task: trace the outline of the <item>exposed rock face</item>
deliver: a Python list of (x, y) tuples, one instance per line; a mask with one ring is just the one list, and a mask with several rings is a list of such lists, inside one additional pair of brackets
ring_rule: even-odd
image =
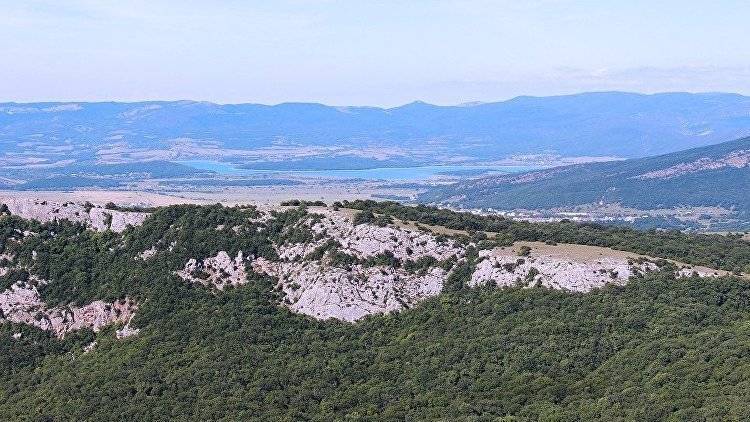
[(142, 260), (146, 260), (151, 258), (159, 251), (153, 245), (152, 247), (142, 252), (138, 255), (138, 258)]
[(637, 179), (667, 179), (681, 176), (687, 174), (703, 171), (720, 169), (725, 167), (742, 168), (750, 166), (750, 150), (738, 150), (716, 159), (706, 157), (687, 163), (681, 163), (671, 167), (659, 170), (652, 171), (635, 177)]
[[(578, 245), (562, 245), (558, 246), (545, 246), (540, 250), (533, 251), (530, 256), (519, 256), (515, 248), (508, 248), (480, 251), (480, 258), (484, 258), (477, 265), (469, 284), (473, 286), (492, 284), (500, 287), (513, 286), (540, 286), (578, 292), (585, 292), (611, 284), (625, 284), (631, 276), (638, 272), (654, 271), (658, 268), (655, 263), (636, 255), (614, 251), (609, 255), (599, 256), (604, 248), (590, 247)], [(700, 267), (684, 267), (677, 270), (677, 276), (689, 276), (695, 274), (704, 277), (719, 275), (719, 272)]]
[(354, 225), (350, 215), (330, 210), (320, 210), (323, 218), (316, 222), (304, 222), (317, 236), (318, 240), (308, 243), (286, 244), (276, 248), (282, 262), (272, 262), (262, 258), (252, 260), (252, 267), (255, 272), (278, 278), (277, 288), (285, 294), (284, 304), (293, 311), (323, 319), (333, 318), (349, 321), (355, 321), (369, 315), (394, 311), (410, 307), (425, 299), (440, 293), (447, 274), (442, 268), (432, 267), (418, 273), (411, 273), (403, 269), (386, 266), (366, 266), (359, 263), (341, 266), (332, 265), (326, 257), (311, 260), (306, 257), (318, 247), (332, 241), (338, 242), (335, 251), (349, 255), (358, 260), (365, 260), (384, 253), (391, 253), (394, 258), (403, 262), (429, 256), (439, 261), (454, 257), (463, 257), (463, 249), (450, 241), (439, 241), (433, 234), (393, 227), (382, 227), (366, 224)]
[(440, 294), (446, 274), (441, 268), (433, 268), (424, 274), (411, 274), (403, 270), (380, 266), (366, 268), (359, 264), (346, 269), (325, 265), (319, 261), (307, 262), (271, 262), (262, 258), (253, 261), (253, 270), (259, 273), (263, 273), (279, 278), (278, 286), (286, 294), (285, 305), (294, 311), (321, 319), (335, 318), (347, 321), (355, 321), (368, 315), (395, 311), (410, 307), (429, 297)]
[(610, 283), (623, 284), (633, 273), (627, 260), (610, 258), (603, 258), (596, 262), (578, 262), (547, 256), (520, 257), (514, 254), (494, 254), (490, 251), (483, 251), (480, 255), (486, 258), (478, 263), (471, 279), (470, 285), (475, 286), (490, 283), (499, 287), (516, 286), (531, 286), (540, 285), (545, 287), (580, 292), (588, 291), (594, 288), (598, 288)]
[[(239, 286), (248, 283), (247, 265), (255, 272), (277, 278), (276, 289), (284, 294), (282, 305), (295, 312), (321, 319), (333, 318), (353, 322), (370, 315), (406, 309), (440, 293), (454, 263), (465, 261), (466, 246), (421, 230), (391, 225), (383, 227), (367, 224), (354, 225), (352, 213), (324, 208), (286, 227), (275, 247), (279, 260), (245, 256), (241, 250), (233, 257), (223, 250), (214, 256), (190, 258), (176, 274), (184, 280), (220, 291), (229, 286)], [(624, 284), (635, 271), (655, 270), (656, 265), (635, 255), (607, 249), (577, 245), (559, 245), (529, 244), (534, 248), (530, 256), (518, 256), (517, 247), (480, 251), (480, 258), (469, 282), (472, 286), (491, 284), (497, 286), (540, 286), (582, 292), (611, 283)], [(131, 303), (108, 304), (98, 301), (80, 308), (45, 308), (34, 287), (17, 285), (2, 295), (3, 310), (9, 319), (32, 324), (52, 331), (61, 336), (73, 329), (89, 326), (97, 330), (104, 325), (117, 321), (127, 324), (116, 334), (119, 339), (139, 333), (128, 324), (135, 308)], [(690, 275), (694, 270), (705, 276), (713, 275), (712, 270), (684, 268), (678, 270), (678, 275)], [(159, 252), (154, 246), (132, 258), (149, 260)], [(270, 210), (263, 210), (257, 222), (266, 222), (272, 218)], [(300, 238), (308, 239), (299, 243), (287, 243)], [(383, 256), (395, 265), (383, 264)], [(169, 251), (176, 245), (172, 241)]]
[(138, 307), (131, 301), (126, 299), (113, 303), (106, 303), (102, 301), (95, 301), (81, 307), (72, 306), (48, 308), (41, 299), (36, 287), (18, 283), (0, 294), (0, 308), (4, 319), (12, 322), (32, 325), (44, 330), (50, 331), (60, 338), (64, 337), (67, 333), (83, 328), (91, 328), (96, 332), (108, 325), (118, 322), (129, 322)]
[[(439, 260), (463, 254), (462, 249), (449, 242), (438, 242), (435, 236), (417, 231), (367, 225), (353, 225), (350, 217), (344, 214), (325, 210), (321, 222), (300, 222), (319, 236), (318, 240), (306, 243), (288, 244), (277, 247), (280, 262), (257, 258), (250, 262), (255, 272), (279, 278), (277, 287), (286, 294), (285, 305), (294, 311), (322, 319), (335, 318), (347, 321), (355, 321), (367, 315), (392, 311), (409, 307), (428, 297), (436, 295), (441, 291), (446, 272), (440, 268), (432, 268), (422, 274), (412, 274), (402, 269), (381, 266), (369, 267), (357, 264), (344, 269), (319, 260), (305, 260), (305, 256), (332, 239), (341, 244), (340, 251), (362, 260), (389, 251), (398, 259), (417, 259), (428, 255)], [(247, 283), (246, 261), (241, 251), (234, 259), (223, 250), (215, 256), (202, 259), (191, 258), (177, 274), (185, 280), (222, 290), (228, 285), (238, 286)]]
[[(465, 258), (465, 247), (450, 241), (440, 241), (431, 233), (395, 227), (381, 227), (365, 224), (354, 226), (350, 215), (330, 210), (322, 210), (323, 218), (304, 221), (316, 235), (316, 241), (277, 246), (280, 262), (257, 258), (251, 260), (252, 271), (278, 278), (277, 288), (285, 294), (284, 305), (293, 311), (321, 319), (334, 318), (346, 321), (356, 321), (368, 315), (395, 311), (410, 307), (441, 292), (449, 272), (436, 265), (413, 272), (390, 266), (369, 266), (362, 264), (369, 258), (388, 252), (402, 262), (430, 256), (439, 262), (453, 257), (460, 262)], [(531, 256), (518, 256), (520, 243), (514, 247), (480, 251), (480, 258), (469, 282), (471, 286), (491, 284), (499, 287), (512, 286), (543, 286), (571, 291), (584, 292), (610, 284), (624, 284), (635, 273), (656, 270), (656, 264), (637, 255), (602, 248), (577, 245), (547, 245), (536, 243), (524, 244), (534, 248)], [(702, 276), (721, 275), (708, 268), (679, 268), (677, 276), (687, 276), (695, 272)], [(332, 253), (343, 253), (356, 258), (356, 263), (335, 264), (328, 255)], [(332, 252), (310, 259), (312, 251), (335, 240)]]
[[(136, 335), (140, 332), (140, 329), (131, 327), (130, 324), (130, 320), (128, 320), (128, 321), (124, 327), (116, 331), (116, 338), (121, 339), (129, 337)], [(132, 315), (130, 319), (132, 320)]]
[(84, 353), (88, 353), (92, 351), (93, 351), (97, 344), (97, 343), (95, 340), (84, 347), (83, 350)]
[(44, 222), (64, 219), (85, 224), (95, 230), (100, 231), (110, 229), (116, 232), (121, 232), (130, 225), (135, 226), (140, 225), (148, 217), (148, 213), (138, 212), (129, 212), (114, 210), (110, 210), (99, 207), (88, 208), (83, 204), (70, 202), (66, 203), (56, 203), (29, 199), (9, 198), (0, 198), (0, 203), (5, 203), (12, 214), (17, 215), (23, 218), (32, 219)]
[(224, 251), (220, 251), (215, 257), (206, 258), (200, 261), (194, 258), (189, 259), (182, 271), (177, 272), (179, 276), (187, 281), (215, 287), (219, 290), (223, 290), (227, 285), (237, 286), (247, 283), (247, 276), (245, 268), (246, 263), (242, 251), (239, 251), (237, 256), (233, 259)]
[[(53, 333), (58, 337), (64, 337), (67, 333), (84, 328), (91, 328), (96, 332), (105, 326), (118, 322), (127, 323), (124, 329), (118, 331), (118, 338), (139, 333), (137, 329), (130, 327), (130, 322), (137, 308), (136, 304), (128, 299), (110, 303), (99, 300), (79, 307), (75, 306), (49, 307), (42, 301), (36, 286), (49, 283), (32, 274), (29, 278), (29, 283), (17, 282), (8, 289), (0, 293), (0, 319), (18, 323), (28, 324)], [(19, 201), (8, 206), (14, 214), (18, 212), (22, 217), (35, 216), (48, 221), (58, 218), (70, 218), (74, 221), (96, 223), (97, 219), (87, 220), (81, 211), (76, 211), (78, 206), (83, 211), (83, 206), (69, 203), (58, 210), (57, 205), (52, 205), (52, 212), (45, 215), (51, 205)], [(0, 276), (4, 276), (11, 270), (26, 270), (14, 262), (15, 256), (8, 253), (0, 254)], [(25, 237), (34, 236), (34, 233), (16, 230), (16, 234), (8, 238), (9, 243), (21, 241)], [(133, 213), (121, 213), (125, 219), (113, 219), (113, 221), (137, 221), (129, 219)], [(89, 216), (100, 215), (93, 208)], [(124, 229), (124, 226), (113, 224), (114, 229)], [(37, 259), (37, 251), (32, 251), (32, 259)]]
[(353, 225), (351, 218), (345, 214), (326, 210), (321, 213), (326, 217), (312, 227), (313, 231), (317, 233), (325, 233), (328, 239), (337, 240), (342, 246), (342, 251), (352, 254), (360, 258), (367, 258), (388, 251), (392, 252), (395, 257), (403, 260), (410, 259), (415, 260), (424, 256), (431, 256), (439, 260), (444, 260), (454, 255), (463, 256), (463, 249), (457, 246), (451, 241), (439, 242), (434, 235), (418, 231), (388, 227), (380, 227), (367, 224)]

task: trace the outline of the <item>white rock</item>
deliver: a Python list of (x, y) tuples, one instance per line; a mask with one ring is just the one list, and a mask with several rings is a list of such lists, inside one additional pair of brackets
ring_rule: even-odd
[(424, 275), (410, 274), (403, 270), (384, 267), (375, 267), (365, 268), (360, 265), (353, 265), (351, 270), (323, 265), (319, 261), (303, 262), (271, 262), (261, 257), (252, 261), (253, 271), (279, 278), (278, 286), (286, 295), (285, 305), (294, 311), (320, 319), (334, 318), (346, 321), (355, 321), (369, 315), (389, 312), (411, 307), (425, 299), (440, 294), (446, 274), (441, 268), (433, 268)]
[(431, 234), (413, 230), (394, 227), (382, 227), (366, 224), (354, 225), (350, 217), (343, 213), (330, 210), (324, 210), (320, 212), (324, 217), (321, 222), (313, 225), (312, 229), (316, 234), (325, 232), (328, 237), (337, 241), (342, 244), (342, 251), (352, 254), (360, 258), (367, 258), (388, 251), (392, 252), (394, 256), (402, 260), (410, 259), (415, 260), (424, 256), (431, 256), (439, 260), (447, 259), (454, 255), (463, 256), (463, 249), (455, 246), (453, 241), (438, 242), (437, 237)]
[(95, 301), (82, 307), (72, 306), (48, 308), (39, 296), (36, 287), (19, 283), (16, 283), (7, 290), (0, 293), (0, 308), (5, 319), (12, 322), (32, 325), (44, 330), (51, 331), (58, 337), (63, 337), (69, 332), (83, 328), (90, 328), (97, 332), (102, 328), (112, 323), (130, 321), (137, 308), (133, 302), (127, 299), (113, 303), (106, 303), (102, 301)]
[[(478, 263), (471, 279), (470, 286), (476, 286), (491, 283), (501, 287), (518, 285), (531, 286), (539, 284), (546, 287), (581, 292), (604, 286), (609, 283), (622, 284), (633, 274), (627, 261), (608, 258), (604, 258), (595, 263), (586, 263), (541, 256), (527, 257), (521, 257), (513, 255), (500, 255), (489, 257)], [(538, 271), (537, 275), (530, 277), (530, 272), (533, 267)]]
[[(236, 257), (233, 260), (226, 251), (221, 251), (214, 257), (209, 257), (199, 261), (192, 257), (185, 265), (183, 269), (177, 272), (178, 276), (187, 281), (215, 287), (219, 290), (223, 290), (228, 285), (237, 286), (247, 283), (247, 274), (245, 268), (245, 260), (242, 251), (239, 251)], [(196, 276), (196, 273), (203, 273), (202, 277)]]
[[(75, 222), (79, 222), (99, 231), (110, 229), (116, 232), (122, 232), (129, 225), (136, 226), (142, 224), (149, 214), (141, 212), (129, 212), (105, 209), (100, 207), (95, 207), (87, 211), (84, 204), (68, 202), (64, 204), (31, 199), (10, 197), (0, 197), (0, 203), (5, 203), (12, 214), (28, 219), (32, 219), (44, 222), (66, 219)], [(109, 226), (107, 222), (108, 216), (112, 216)]]
[[(562, 245), (556, 246), (538, 245), (529, 256), (518, 256), (513, 248), (499, 248), (489, 251), (480, 251), (480, 257), (484, 259), (478, 263), (469, 284), (473, 286), (484, 285), (488, 283), (502, 287), (518, 285), (531, 287), (538, 284), (545, 287), (578, 292), (585, 292), (611, 284), (625, 284), (636, 271), (642, 273), (659, 269), (655, 263), (638, 255), (595, 247), (579, 245)], [(679, 266), (675, 274), (678, 277), (690, 276), (694, 273), (704, 277), (719, 275), (721, 273), (701, 267), (688, 268)], [(530, 272), (534, 268), (538, 274), (531, 276)]]
[(138, 258), (142, 260), (146, 260), (154, 256), (158, 251), (153, 245), (152, 247), (140, 253), (137, 257)]
[(136, 335), (140, 332), (140, 329), (134, 328), (130, 326), (130, 320), (129, 320), (124, 327), (118, 330), (116, 330), (116, 338), (121, 339), (129, 337)]

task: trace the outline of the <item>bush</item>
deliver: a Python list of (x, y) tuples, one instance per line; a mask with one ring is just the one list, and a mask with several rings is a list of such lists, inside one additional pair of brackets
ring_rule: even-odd
[(531, 248), (530, 247), (526, 245), (521, 245), (517, 254), (519, 256), (525, 257), (529, 256), (531, 252)]

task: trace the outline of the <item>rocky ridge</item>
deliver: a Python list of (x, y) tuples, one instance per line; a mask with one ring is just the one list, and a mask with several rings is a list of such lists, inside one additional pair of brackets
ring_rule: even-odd
[(62, 338), (69, 332), (85, 328), (91, 328), (95, 333), (112, 323), (125, 323), (125, 328), (117, 332), (118, 338), (126, 337), (137, 333), (138, 329), (130, 328), (129, 324), (137, 309), (137, 305), (129, 299), (124, 299), (110, 304), (99, 300), (82, 306), (48, 307), (41, 299), (36, 287), (27, 283), (16, 283), (8, 289), (0, 293), (0, 309), (3, 319), (16, 323), (28, 324), (53, 333), (57, 337)]
[[(17, 281), (0, 293), (0, 320), (31, 325), (51, 333), (60, 338), (73, 331), (89, 328), (96, 332), (109, 325), (122, 322), (125, 326), (116, 331), (116, 337), (122, 338), (137, 334), (139, 330), (129, 325), (138, 307), (136, 303), (127, 298), (111, 303), (99, 300), (80, 306), (73, 305), (49, 307), (40, 296), (38, 288), (50, 282), (30, 274), (25, 281)], [(4, 203), (10, 212), (23, 218), (46, 222), (64, 219), (82, 223), (95, 230), (103, 230), (110, 229), (117, 232), (124, 230), (128, 225), (137, 225), (142, 223), (149, 214), (105, 209), (91, 205), (72, 203), (54, 203), (43, 201), (0, 198), (0, 203)], [(28, 269), (16, 262), (16, 256), (6, 251), (0, 255), (0, 277), (6, 276), (12, 271), (25, 273)], [(3, 250), (11, 243), (21, 242), (37, 233), (17, 230), (7, 238)], [(37, 259), (37, 252), (32, 250), (32, 259)]]
[(737, 150), (717, 158), (703, 157), (693, 161), (679, 164), (662, 169), (652, 171), (633, 177), (636, 179), (668, 179), (677, 177), (688, 174), (711, 170), (715, 170), (728, 167), (733, 168), (742, 168), (750, 166), (750, 150)]
[(424, 274), (411, 274), (403, 270), (385, 267), (365, 267), (361, 265), (354, 265), (349, 268), (340, 268), (320, 262), (292, 262), (274, 263), (259, 257), (251, 263), (254, 271), (278, 278), (277, 288), (285, 294), (283, 304), (293, 311), (320, 319), (334, 318), (352, 322), (372, 314), (384, 313), (408, 308), (427, 298), (440, 294), (447, 273), (440, 268), (433, 268)]
[[(240, 250), (233, 256), (226, 251), (205, 257), (190, 257), (175, 274), (186, 282), (199, 284), (219, 292), (230, 286), (240, 286), (249, 282), (251, 272), (275, 279), (275, 288), (282, 296), (281, 304), (292, 311), (320, 319), (332, 318), (353, 322), (370, 315), (406, 309), (440, 293), (454, 269), (471, 259), (474, 263), (468, 285), (523, 286), (539, 286), (578, 292), (583, 292), (610, 284), (623, 284), (635, 273), (655, 270), (658, 266), (650, 259), (607, 249), (574, 245), (526, 245), (529, 249), (521, 255), (518, 246), (480, 250), (477, 258), (468, 258), (467, 251), (478, 247), (473, 243), (462, 243), (447, 236), (435, 234), (428, 229), (396, 224), (355, 223), (356, 212), (317, 207), (295, 223), (283, 227), (285, 234), (294, 231), (305, 234), (302, 241), (290, 235), (273, 245), (278, 258), (248, 256)], [(32, 324), (61, 336), (70, 331), (87, 326), (97, 330), (110, 322), (129, 322), (136, 308), (130, 301), (112, 305), (98, 301), (80, 308), (47, 308), (33, 285), (16, 284), (2, 294), (3, 312), (10, 320)], [(94, 228), (103, 226), (93, 216), (112, 211), (118, 217), (116, 229), (128, 224), (139, 224), (146, 218), (146, 213), (133, 213), (91, 208), (85, 218), (78, 205), (30, 203), (9, 205), (9, 210), (46, 221), (72, 215)], [(269, 208), (252, 217), (253, 224), (265, 225), (273, 221), (275, 209)], [(691, 275), (694, 271), (703, 276), (722, 275), (712, 269), (677, 268), (679, 275)], [(158, 245), (153, 245), (132, 258), (144, 260), (154, 259), (160, 250)], [(123, 336), (137, 332), (127, 326), (117, 334)], [(11, 255), (2, 257), (7, 264), (14, 259)], [(9, 270), (2, 264), (0, 276)]]
[(114, 210), (95, 205), (71, 202), (57, 203), (32, 199), (24, 199), (12, 197), (0, 197), (0, 203), (4, 203), (11, 213), (20, 217), (45, 222), (63, 219), (81, 223), (98, 231), (110, 229), (116, 232), (121, 232), (129, 226), (141, 225), (149, 213)]
[[(500, 287), (516, 286), (529, 287), (538, 286), (575, 292), (587, 292), (595, 288), (601, 288), (608, 284), (624, 285), (632, 275), (659, 270), (658, 261), (637, 255), (613, 251), (607, 255), (603, 255), (603, 248), (574, 245), (560, 245), (552, 246), (540, 244), (534, 245), (534, 249), (527, 244), (509, 248), (498, 248), (480, 251), (480, 258), (469, 284), (475, 286), (491, 284)], [(701, 267), (693, 267), (678, 264), (676, 270), (677, 276), (688, 276), (696, 274), (702, 277), (718, 276), (725, 273)], [(524, 246), (529, 247), (528, 254), (518, 251)]]
[[(333, 318), (351, 322), (373, 314), (385, 313), (409, 308), (428, 298), (440, 294), (455, 264), (465, 263), (467, 247), (477, 247), (472, 243), (463, 245), (430, 232), (391, 225), (354, 224), (352, 213), (322, 209), (314, 211), (313, 217), (297, 223), (310, 229), (315, 236), (312, 241), (276, 245), (278, 260), (249, 256), (245, 260), (250, 271), (272, 277), (277, 281), (276, 288), (283, 296), (282, 305), (295, 312), (321, 319)], [(624, 284), (633, 274), (657, 270), (659, 266), (648, 258), (602, 248), (577, 245), (556, 245), (530, 244), (525, 256), (520, 256), (519, 246), (481, 250), (469, 282), (470, 287), (491, 284), (498, 287), (517, 286), (539, 286), (583, 293), (610, 284)], [(189, 260), (179, 275), (187, 281), (210, 285), (220, 290), (228, 284), (239, 285), (246, 281), (241, 265), (243, 258), (241, 254), (233, 259), (223, 251), (214, 257)], [(692, 275), (711, 276), (723, 274), (709, 269), (678, 266), (676, 270), (680, 276)], [(428, 262), (422, 266), (407, 268), (406, 263)], [(203, 276), (190, 276), (196, 272), (204, 272)]]
[[(440, 241), (434, 235), (419, 231), (365, 224), (354, 224), (351, 215), (343, 212), (324, 209), (315, 211), (321, 218), (304, 222), (315, 234), (317, 240), (309, 243), (285, 244), (277, 247), (280, 262), (273, 262), (263, 258), (253, 259), (251, 265), (253, 271), (274, 277), (278, 280), (277, 287), (285, 296), (283, 303), (293, 311), (322, 319), (333, 318), (349, 321), (355, 321), (371, 314), (390, 312), (408, 308), (427, 298), (439, 294), (448, 272), (440, 267), (426, 268), (419, 272), (409, 271), (399, 266), (368, 264), (367, 261), (381, 256), (393, 262), (415, 261), (426, 258), (439, 262), (444, 260), (460, 258), (465, 253), (461, 247), (448, 240)], [(318, 257), (311, 259), (315, 252), (326, 245), (331, 249)], [(343, 264), (334, 262), (336, 257), (345, 259)]]

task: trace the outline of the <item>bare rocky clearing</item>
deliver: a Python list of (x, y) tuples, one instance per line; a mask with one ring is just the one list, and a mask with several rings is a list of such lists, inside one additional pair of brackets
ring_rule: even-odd
[[(633, 274), (657, 270), (657, 259), (631, 253), (601, 247), (565, 244), (549, 245), (538, 242), (517, 242), (511, 247), (479, 252), (482, 259), (472, 277), (472, 285), (481, 285), (489, 283), (499, 286), (540, 286), (571, 291), (584, 292), (610, 284), (624, 284)], [(677, 266), (679, 275), (688, 276), (694, 273), (702, 277), (726, 275), (726, 272), (669, 261)]]

